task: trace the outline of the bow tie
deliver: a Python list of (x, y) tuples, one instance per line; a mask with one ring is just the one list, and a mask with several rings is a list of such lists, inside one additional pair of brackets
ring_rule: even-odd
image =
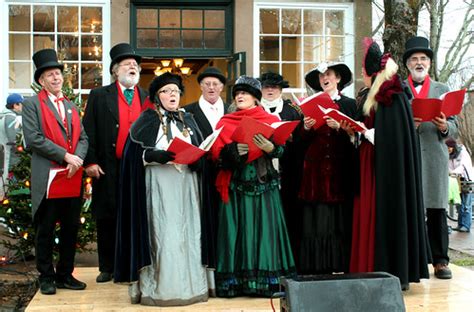
[(167, 117), (168, 122), (173, 121), (171, 120), (178, 121), (182, 122), (179, 115), (179, 112), (175, 111), (171, 112), (172, 111), (165, 111), (164, 115)]
[(416, 87), (421, 85), (422, 86), (424, 82), (424, 81), (421, 82), (413, 81), (413, 84), (415, 88), (416, 88)]

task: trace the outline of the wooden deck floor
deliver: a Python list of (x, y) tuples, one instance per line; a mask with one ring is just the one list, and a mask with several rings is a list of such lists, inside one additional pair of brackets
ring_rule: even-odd
[[(43, 295), (38, 292), (25, 311), (139, 311), (151, 310), (156, 311), (253, 311), (272, 311), (269, 299), (243, 298), (228, 299), (212, 298), (207, 302), (184, 307), (165, 308), (131, 305), (128, 296), (128, 287), (111, 283), (97, 284), (94, 279), (98, 273), (98, 268), (77, 268), (73, 275), (88, 284), (87, 288), (83, 291), (75, 291), (59, 289), (56, 295), (50, 296)], [(450, 280), (441, 280), (434, 278), (431, 271), (431, 278), (420, 283), (410, 285), (410, 290), (404, 293), (404, 299), (407, 311), (468, 311), (474, 307), (474, 271), (450, 264), (454, 278)], [(275, 309), (279, 312), (279, 300), (274, 300)]]

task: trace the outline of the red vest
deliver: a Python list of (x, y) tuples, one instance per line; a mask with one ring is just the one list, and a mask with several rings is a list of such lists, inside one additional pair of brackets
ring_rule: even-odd
[(124, 146), (131, 126), (134, 121), (139, 117), (141, 110), (140, 100), (138, 88), (135, 86), (134, 94), (131, 105), (128, 105), (127, 101), (119, 85), (117, 85), (118, 90), (119, 126), (119, 130), (117, 138), (116, 149), (116, 155), (117, 159), (121, 159)]

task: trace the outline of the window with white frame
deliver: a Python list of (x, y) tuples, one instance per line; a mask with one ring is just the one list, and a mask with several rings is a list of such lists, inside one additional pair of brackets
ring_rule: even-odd
[(46, 2), (42, 4), (37, 1), (33, 3), (16, 3), (8, 5), (8, 26), (9, 48), (8, 58), (9, 72), (9, 91), (27, 94), (32, 93), (30, 86), (34, 80), (33, 76), (35, 68), (32, 59), (32, 55), (39, 50), (47, 48), (55, 49), (58, 53), (58, 58), (64, 65), (64, 73), (65, 83), (81, 94), (88, 94), (91, 89), (103, 85), (103, 5), (82, 5), (78, 2), (56, 3)]
[(304, 78), (305, 73), (324, 61), (343, 61), (353, 70), (354, 57), (353, 44), (352, 5), (348, 4), (335, 5), (327, 4), (274, 4), (256, 3), (256, 21), (258, 26), (258, 34), (255, 34), (255, 43), (254, 47), (256, 61), (254, 71), (257, 75), (269, 71), (280, 73), (290, 83), (290, 88), (284, 91), (302, 94), (306, 92)]

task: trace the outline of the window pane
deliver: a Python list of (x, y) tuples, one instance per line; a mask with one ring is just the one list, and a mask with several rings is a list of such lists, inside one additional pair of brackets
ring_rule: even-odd
[(260, 75), (262, 75), (262, 74), (270, 71), (276, 73), (280, 72), (279, 71), (279, 65), (278, 63), (274, 63), (268, 64), (261, 63), (260, 66)]
[(140, 48), (157, 48), (158, 46), (158, 32), (157, 30), (147, 29), (139, 29), (141, 30), (137, 30), (137, 47)]
[(159, 35), (160, 35), (159, 42), (160, 47), (165, 48), (180, 48), (180, 30), (160, 30)]
[(202, 16), (202, 10), (183, 10), (182, 13), (182, 19), (183, 24), (182, 27), (185, 28), (201, 28), (203, 27)]
[(81, 26), (82, 32), (98, 33), (102, 33), (102, 8), (98, 7), (82, 7), (81, 10)]
[(75, 89), (79, 88), (78, 77), (78, 64), (76, 63), (64, 63), (64, 69), (63, 73), (64, 79), (64, 85), (66, 85)]
[(206, 10), (205, 13), (205, 28), (218, 28), (222, 29), (225, 28), (225, 11), (221, 10)]
[(34, 21), (33, 22), (33, 31), (50, 32), (54, 32), (54, 27), (55, 13), (54, 6), (48, 6), (44, 5), (42, 6), (33, 6)]
[(78, 60), (78, 41), (79, 37), (78, 36), (70, 35), (58, 35), (58, 58), (61, 60)]
[(279, 59), (279, 42), (278, 37), (274, 36), (261, 36), (260, 39), (260, 60), (265, 61), (278, 61)]
[(323, 26), (323, 14), (322, 10), (304, 10), (304, 34), (315, 34), (322, 35), (323, 33), (322, 28), (323, 30), (322, 24)]
[(102, 86), (102, 68), (100, 64), (82, 64), (81, 69), (81, 84), (82, 82), (81, 88), (84, 89), (92, 89), (97, 87)]
[(96, 35), (97, 36), (84, 35), (86, 36), (82, 36), (82, 41), (81, 56), (82, 60), (90, 60), (101, 61), (102, 59), (102, 36)]
[(31, 70), (31, 62), (23, 63), (9, 63), (9, 88), (30, 88), (31, 81), (32, 77)]
[(205, 48), (214, 48), (221, 49), (225, 48), (225, 31), (221, 30), (217, 31), (204, 31), (204, 34)]
[(58, 32), (78, 32), (78, 7), (64, 6), (60, 6), (62, 7), (58, 7)]
[(327, 52), (326, 59), (328, 61), (343, 61), (344, 59), (344, 38), (340, 37), (336, 38), (335, 37), (331, 37), (326, 39), (326, 54)]
[(22, 5), (9, 5), (9, 31), (30, 31), (30, 6)]
[(33, 47), (34, 53), (40, 50), (49, 48), (54, 49), (55, 49), (54, 35), (34, 35), (33, 38)]
[(300, 50), (301, 37), (282, 37), (282, 60), (285, 61), (300, 61), (302, 60), (301, 49)]
[(137, 28), (157, 28), (158, 26), (158, 10), (156, 9), (137, 9)]
[(282, 75), (289, 83), (290, 87), (294, 88), (303, 85), (303, 82), (301, 78), (302, 76), (300, 69), (301, 68), (300, 64), (287, 64), (283, 63), (282, 66)]
[(285, 34), (297, 34), (301, 33), (301, 10), (287, 9), (283, 9), (282, 12), (282, 33)]
[(31, 60), (31, 56), (30, 51), (31, 50), (30, 43), (30, 35), (16, 34), (9, 34), (9, 55), (10, 60)]
[(160, 18), (160, 28), (177, 28), (181, 27), (180, 20), (180, 10), (166, 10), (162, 9), (159, 16)]
[(183, 30), (183, 48), (202, 48), (202, 30)]
[(277, 9), (264, 9), (260, 10), (260, 33), (271, 34), (278, 34), (279, 32), (279, 10)]
[(304, 51), (304, 61), (312, 62), (314, 63), (318, 63), (322, 62), (325, 56), (324, 53), (324, 46), (322, 37), (318, 37), (314, 36), (316, 37), (304, 37), (303, 47)]
[(344, 35), (344, 12), (342, 11), (327, 11), (326, 14), (326, 34), (331, 35)]

